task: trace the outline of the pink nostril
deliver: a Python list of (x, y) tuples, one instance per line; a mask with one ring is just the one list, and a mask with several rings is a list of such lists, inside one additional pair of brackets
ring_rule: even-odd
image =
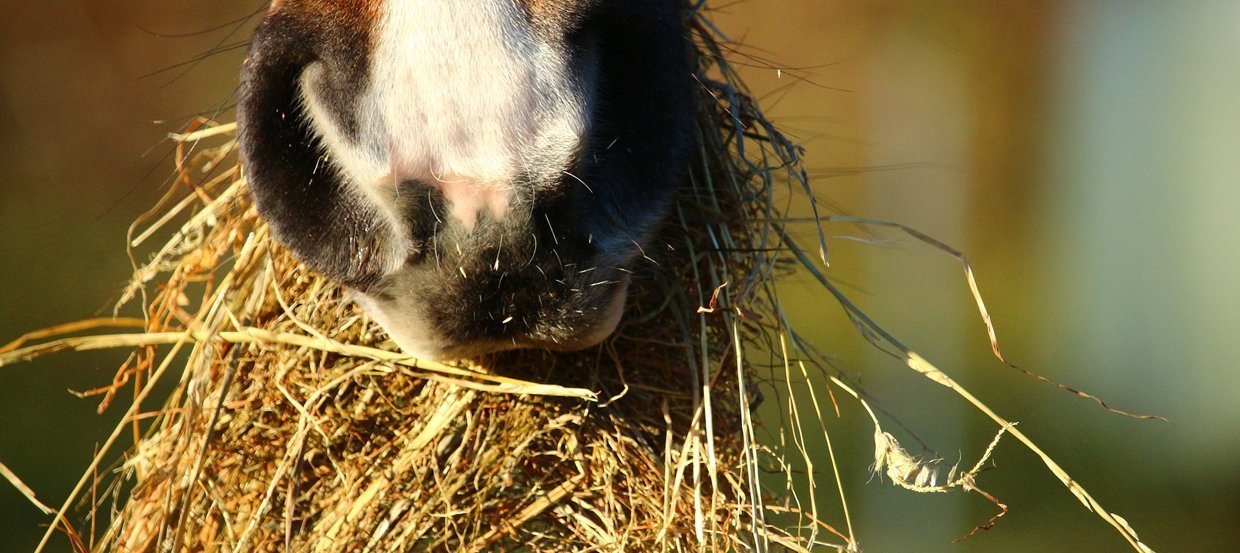
[(476, 223), (478, 214), (485, 210), (492, 218), (501, 219), (506, 215), (512, 198), (512, 189), (506, 185), (481, 184), (450, 174), (437, 181), (428, 184), (440, 190), (450, 210), (450, 214), (471, 231)]

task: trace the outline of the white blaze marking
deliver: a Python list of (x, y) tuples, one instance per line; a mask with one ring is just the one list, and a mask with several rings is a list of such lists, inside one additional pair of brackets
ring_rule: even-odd
[[(527, 175), (535, 182), (552, 182), (566, 166), (585, 131), (585, 102), (572, 78), (566, 54), (556, 45), (546, 43), (530, 29), (528, 21), (512, 0), (391, 0), (384, 2), (371, 55), (370, 80), (358, 103), (359, 137), (352, 143), (334, 123), (310, 92), (304, 96), (314, 126), (332, 154), (332, 161), (354, 187), (385, 209), (398, 230), (404, 225), (392, 208), (395, 186), (406, 180), (417, 180), (442, 190), (452, 216), (471, 229), (482, 210), (502, 218), (513, 199), (513, 178)], [(306, 70), (303, 83), (313, 79), (323, 68), (312, 66)]]

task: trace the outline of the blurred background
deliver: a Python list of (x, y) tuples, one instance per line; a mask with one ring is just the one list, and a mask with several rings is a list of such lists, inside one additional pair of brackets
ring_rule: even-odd
[[(830, 275), (874, 318), (1028, 433), (1107, 508), (1123, 515), (1157, 551), (1235, 551), (1240, 543), (1240, 228), (1240, 4), (1233, 2), (1076, 1), (935, 3), (910, 1), (755, 0), (715, 3), (714, 20), (739, 45), (736, 58), (766, 113), (803, 145), (818, 197), (831, 212), (899, 221), (949, 243), (969, 255), (1010, 361), (1101, 397), (1118, 409), (1167, 417), (1171, 423), (1127, 419), (1051, 386), (1028, 379), (995, 361), (957, 261), (891, 230), (829, 224)], [(0, 344), (36, 328), (106, 313), (130, 271), (124, 248), (124, 228), (165, 190), (172, 170), (166, 136), (195, 114), (229, 108), (249, 24), (238, 21), (265, 5), (255, 0), (152, 2), (47, 0), (35, 3), (7, 2), (0, 11)], [(867, 473), (872, 456), (871, 424), (853, 402), (841, 400), (841, 417), (828, 419), (857, 536), (867, 551), (1127, 551), (1122, 538), (1073, 499), (1032, 454), (1006, 439), (978, 484), (1012, 508), (995, 528), (954, 546), (951, 542), (993, 514), (995, 508), (977, 495), (913, 495)], [(63, 501), (120, 414), (68, 393), (106, 385), (123, 356), (72, 354), (0, 369), (0, 459), (53, 507)], [(866, 344), (832, 300), (806, 278), (782, 285), (794, 323), (896, 417), (883, 422), (914, 452), (972, 463), (997, 429), (947, 390), (932, 384)], [(7, 484), (0, 482), (0, 551), (30, 551), (48, 521)], [(778, 443), (782, 396), (768, 393), (763, 409), (766, 439)], [(826, 520), (843, 526), (834, 490), (827, 485), (818, 494)], [(828, 481), (825, 460), (815, 460), (819, 479)], [(814, 229), (799, 228), (808, 243)]]

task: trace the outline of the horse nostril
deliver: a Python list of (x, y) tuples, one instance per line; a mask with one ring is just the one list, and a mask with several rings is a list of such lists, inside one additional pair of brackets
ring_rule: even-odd
[(398, 216), (409, 244), (404, 263), (417, 263), (433, 253), (438, 240), (437, 236), (445, 226), (444, 214), (448, 208), (442, 193), (434, 187), (417, 180), (402, 180), (393, 190), (390, 201), (394, 206), (393, 210)]

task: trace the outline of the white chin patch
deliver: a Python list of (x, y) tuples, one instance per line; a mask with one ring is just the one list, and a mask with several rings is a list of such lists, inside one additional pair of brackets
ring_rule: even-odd
[[(481, 211), (502, 218), (514, 196), (512, 188), (515, 177), (538, 183), (557, 178), (570, 161), (586, 130), (586, 99), (576, 83), (564, 48), (535, 33), (521, 10), (511, 0), (405, 0), (382, 3), (369, 70), (369, 83), (356, 103), (359, 131), (354, 140), (344, 134), (311, 92), (303, 95), (312, 125), (329, 151), (329, 158), (347, 182), (386, 209), (394, 224), (401, 225), (399, 216), (391, 210), (391, 195), (401, 181), (416, 180), (440, 189), (451, 206), (452, 215), (471, 228)], [(309, 67), (302, 79), (315, 79), (316, 67)]]
[(393, 309), (365, 293), (353, 292), (352, 299), (373, 319), (382, 327), (403, 353), (422, 359), (439, 360), (445, 357), (442, 340), (438, 340), (428, 337), (427, 326), (421, 319), (420, 315), (413, 309)]

